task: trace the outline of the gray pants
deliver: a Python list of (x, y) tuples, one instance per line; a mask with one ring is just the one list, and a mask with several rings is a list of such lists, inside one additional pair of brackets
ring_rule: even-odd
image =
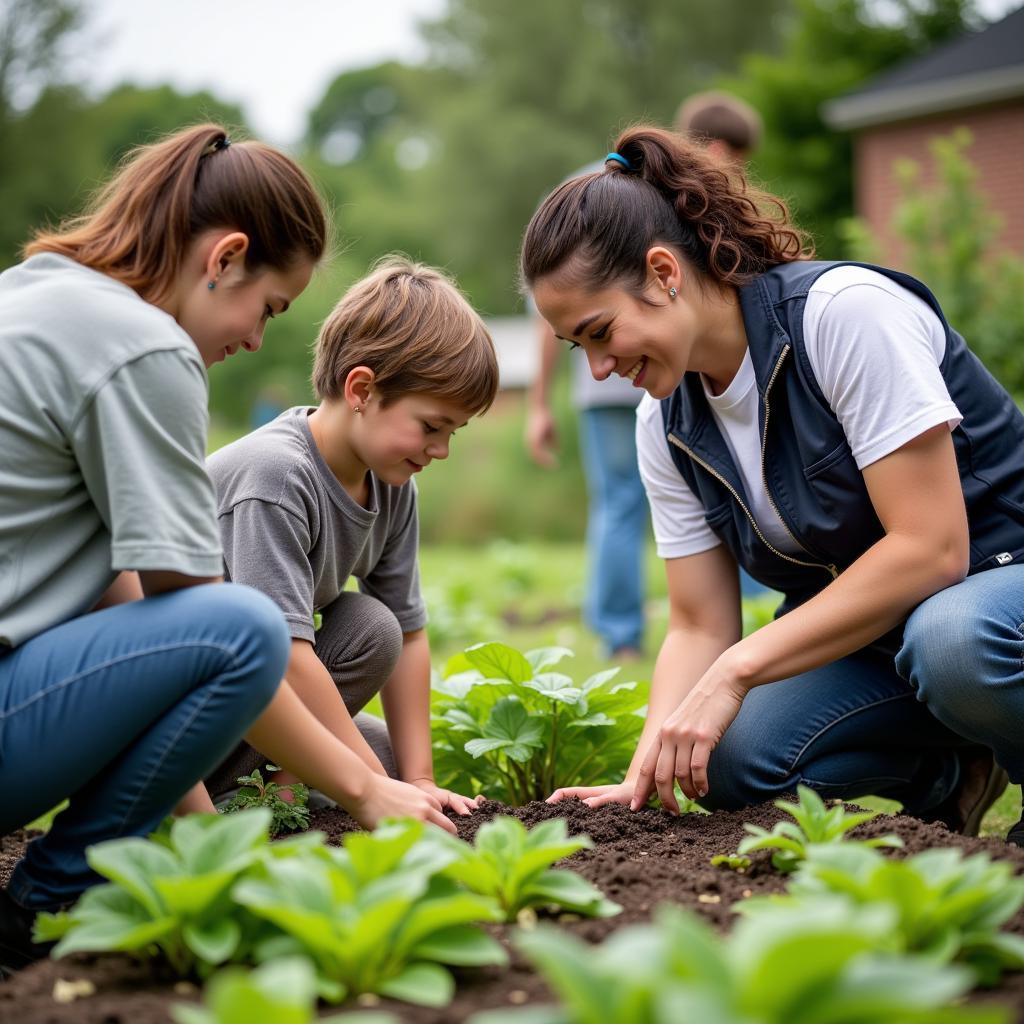
[[(402, 650), (403, 633), (394, 614), (375, 598), (356, 592), (343, 592), (332, 604), (322, 610), (322, 625), (316, 636), (314, 650), (331, 675), (358, 729), (391, 777), (397, 777), (397, 770), (386, 726), (382, 720), (361, 710), (380, 689), (392, 674)], [(262, 771), (269, 759), (243, 741), (204, 781), (213, 798), (237, 786), (237, 778), (258, 768)]]

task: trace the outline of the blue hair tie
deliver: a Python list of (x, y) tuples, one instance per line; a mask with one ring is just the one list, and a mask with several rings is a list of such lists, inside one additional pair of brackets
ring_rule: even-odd
[(609, 152), (605, 158), (605, 163), (612, 161), (619, 162), (625, 170), (630, 171), (634, 170), (631, 164), (623, 155), (616, 152)]

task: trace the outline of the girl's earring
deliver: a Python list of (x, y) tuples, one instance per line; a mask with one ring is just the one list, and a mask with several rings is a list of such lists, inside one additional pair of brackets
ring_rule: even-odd
[(670, 298), (673, 299), (677, 296), (678, 292), (676, 288), (673, 286), (671, 286), (668, 293)]
[(216, 286), (216, 282), (213, 280), (209, 280), (207, 286), (209, 291), (210, 290), (214, 290)]

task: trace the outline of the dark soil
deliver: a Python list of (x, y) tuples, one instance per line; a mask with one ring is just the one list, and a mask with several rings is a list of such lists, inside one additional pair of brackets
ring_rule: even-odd
[[(769, 827), (783, 815), (769, 804), (741, 812), (673, 817), (652, 809), (633, 813), (617, 805), (594, 811), (575, 801), (554, 806), (536, 802), (514, 812), (528, 827), (551, 817), (567, 817), (570, 833), (588, 833), (596, 846), (565, 861), (625, 908), (615, 919), (589, 920), (563, 914), (559, 923), (576, 936), (595, 943), (625, 924), (648, 921), (655, 905), (668, 900), (697, 912), (719, 930), (727, 930), (733, 905), (752, 895), (782, 891), (785, 880), (771, 869), (767, 854), (757, 854), (751, 868), (742, 874), (709, 866), (710, 856), (734, 851), (743, 834), (742, 823), (748, 821)], [(168, 1004), (197, 996), (195, 988), (125, 958), (77, 956), (60, 962), (43, 961), (0, 984), (0, 1024), (169, 1024)], [(456, 1000), (443, 1010), (431, 1010), (383, 1000), (378, 1003), (409, 1024), (455, 1024), (481, 1009), (549, 1001), (549, 992), (529, 966), (511, 950), (511, 967), (458, 971)], [(894, 831), (905, 841), (904, 854), (936, 846), (955, 846), (967, 853), (982, 851), (1013, 862), (1024, 873), (1024, 851), (995, 839), (968, 839), (911, 818), (885, 816), (863, 826), (855, 834), (862, 837)], [(998, 989), (972, 995), (970, 1003), (996, 1002), (1013, 1008), (1017, 1024), (1024, 1024), (1024, 974), (1008, 975)], [(356, 826), (341, 811), (317, 811), (312, 816), (312, 826), (325, 831), (333, 842)], [(56, 980), (88, 979), (96, 992), (63, 1005), (53, 999)], [(22, 833), (0, 839), (0, 885), (5, 884), (11, 867), (28, 838)], [(509, 809), (490, 801), (470, 818), (456, 819), (461, 835), (468, 840), (483, 821)], [(1024, 909), (1011, 920), (1009, 930), (1024, 934)], [(512, 929), (497, 927), (495, 933), (505, 942)]]

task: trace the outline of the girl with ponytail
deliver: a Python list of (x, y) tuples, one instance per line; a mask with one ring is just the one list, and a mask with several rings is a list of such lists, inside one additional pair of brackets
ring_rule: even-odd
[(284, 154), (255, 142), (231, 142), (221, 126), (202, 124), (135, 152), (83, 216), (30, 242), (24, 262), (0, 274), (0, 834), (8, 833), (69, 798), (47, 835), (33, 842), (0, 896), (0, 977), (44, 952), (30, 940), (34, 912), (61, 908), (97, 879), (86, 863), (85, 848), (106, 838), (149, 833), (191, 789), (183, 808), (214, 809), (198, 782), (246, 736), (267, 756), (325, 790), (369, 827), (386, 814), (414, 814), (453, 829), (434, 800), (411, 786), (375, 776), (318, 722), (283, 681), (290, 639), (281, 613), (268, 597), (245, 587), (221, 583), (222, 557), (213, 488), (205, 470), (208, 366), (242, 350), (257, 351), (268, 319), (284, 312), (306, 286), (325, 249), (327, 225), (321, 202), (306, 175)]
[[(674, 784), (709, 808), (736, 808), (774, 798), (803, 782), (829, 797), (849, 799), (871, 793), (901, 800), (907, 811), (972, 835), (1009, 778), (1024, 778), (1024, 753), (1015, 724), (1024, 716), (1024, 673), (1019, 625), (1024, 615), (1024, 417), (949, 324), (928, 287), (905, 273), (863, 264), (816, 261), (782, 200), (751, 188), (740, 174), (669, 131), (640, 126), (622, 133), (602, 172), (566, 181), (543, 202), (526, 229), (521, 258), (522, 279), (554, 332), (586, 356), (595, 379), (619, 373), (647, 392), (638, 409), (638, 452), (660, 555), (667, 561), (669, 625), (655, 668), (647, 722), (627, 776), (620, 785), (558, 790), (551, 798), (644, 805), (653, 792), (675, 813)], [(775, 621), (742, 639), (737, 565), (783, 596)], [(1024, 845), (1024, 823), (1008, 837)]]

